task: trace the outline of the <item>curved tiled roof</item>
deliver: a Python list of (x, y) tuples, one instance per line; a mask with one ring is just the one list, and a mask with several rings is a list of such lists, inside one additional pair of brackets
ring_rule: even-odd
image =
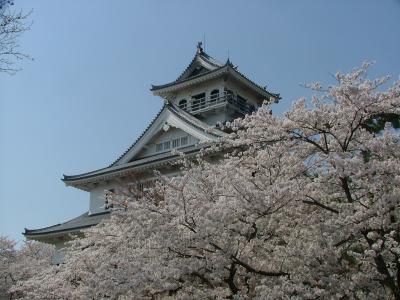
[[(167, 85), (171, 85), (179, 83), (184, 82), (193, 78), (209, 73), (210, 71), (214, 71), (223, 67), (225, 65), (221, 63), (216, 60), (201, 49), (202, 50), (198, 50), (191, 62), (189, 64), (182, 73), (181, 73), (177, 79), (170, 83), (162, 85), (152, 85), (151, 90), (153, 91), (162, 88)], [(199, 64), (199, 66), (202, 66), (201, 62), (203, 62), (209, 65), (209, 67), (205, 68), (207, 71), (197, 75), (191, 76), (188, 73), (192, 67), (193, 68), (196, 64)]]
[(191, 62), (189, 64), (176, 80), (174, 82), (176, 83), (181, 81), (189, 70), (195, 63), (196, 61), (201, 60), (202, 60), (208, 63), (214, 67), (217, 68), (218, 68), (224, 65), (222, 64), (213, 58), (205, 52), (202, 50), (198, 50)]
[(215, 69), (193, 76), (183, 79), (184, 80), (174, 81), (166, 84), (160, 85), (152, 85), (151, 90), (152, 91), (156, 91), (161, 89), (179, 84), (186, 82), (188, 82), (195, 79), (203, 77), (210, 74), (216, 73), (221, 70), (225, 67), (225, 65)]
[(216, 137), (222, 137), (225, 133), (216, 128), (212, 127), (205, 123), (201, 121), (189, 113), (172, 103), (168, 103), (168, 110), (182, 120), (186, 122), (200, 130)]
[[(169, 87), (205, 76), (209, 75), (213, 73), (217, 72), (222, 69), (228, 67), (234, 70), (242, 77), (250, 83), (259, 89), (280, 100), (280, 94), (270, 92), (266, 90), (266, 88), (259, 85), (250, 79), (238, 70), (232, 63), (229, 58), (227, 60), (225, 64), (219, 62), (205, 52), (202, 48), (198, 46), (197, 51), (191, 62), (189, 64), (176, 80), (166, 84), (158, 85), (151, 85), (151, 91), (155, 91)], [(193, 76), (187, 76), (189, 71), (196, 63), (200, 64), (201, 60), (211, 66), (211, 68), (207, 68), (206, 67), (207, 71)]]
[(63, 223), (58, 224), (51, 226), (38, 229), (26, 229), (22, 234), (28, 237), (38, 237), (46, 235), (55, 235), (59, 233), (73, 232), (96, 225), (102, 220), (109, 217), (110, 213), (108, 210), (104, 212), (95, 214), (89, 214), (89, 212), (86, 212), (79, 216)]
[[(129, 169), (133, 169), (146, 164), (163, 161), (176, 156), (169, 153), (165, 153), (154, 155), (136, 160), (126, 164), (118, 165), (116, 164), (136, 146), (159, 117), (163, 111), (167, 110), (189, 125), (208, 134), (217, 138), (223, 136), (224, 134), (220, 129), (212, 128), (207, 124), (203, 122), (171, 103), (166, 103), (160, 111), (145, 130), (125, 152), (115, 161), (107, 167), (81, 174), (75, 175), (64, 175), (62, 180), (65, 182), (87, 178), (104, 174), (119, 172)], [(190, 147), (186, 150), (192, 151)], [(196, 148), (195, 151), (200, 150)], [(185, 152), (183, 148), (181, 149)]]
[(111, 163), (108, 167), (112, 167), (113, 166), (123, 157), (135, 146), (149, 129), (161, 114), (166, 108), (167, 107), (167, 103), (166, 102), (163, 106), (152, 120), (146, 128), (142, 133), (131, 145), (126, 151), (119, 156), (116, 160)]
[(220, 72), (225, 73), (229, 72), (229, 70), (232, 70), (238, 74), (241, 78), (249, 83), (264, 93), (274, 97), (278, 99), (277, 100), (281, 99), (280, 94), (269, 92), (266, 88), (259, 85), (250, 79), (238, 70), (236, 66), (235, 68), (232, 63), (228, 60), (226, 64), (221, 67), (218, 68), (186, 79), (178, 82), (173, 82), (162, 85), (155, 86), (153, 85), (151, 91), (155, 91), (170, 87), (187, 82), (194, 81), (197, 79), (208, 76), (212, 75), (212, 74)]
[(263, 87), (259, 85), (250, 79), (245, 75), (236, 68), (238, 67), (234, 67), (229, 61), (229, 59), (227, 62), (228, 65), (228, 61), (230, 64), (231, 68), (234, 70), (241, 76), (252, 84), (261, 89), (265, 91), (269, 94), (277, 98), (278, 100), (281, 99), (280, 94), (278, 93), (273, 93), (267, 90), (266, 87)]
[(189, 123), (202, 131), (206, 131), (212, 135), (217, 136), (222, 136), (217, 133), (211, 131), (208, 125), (202, 122), (188, 113), (169, 102), (167, 102), (153, 119), (147, 127), (142, 133), (129, 148), (114, 161), (109, 167), (113, 166), (133, 148), (137, 144), (150, 128), (164, 110), (167, 109), (173, 113), (181, 119)]

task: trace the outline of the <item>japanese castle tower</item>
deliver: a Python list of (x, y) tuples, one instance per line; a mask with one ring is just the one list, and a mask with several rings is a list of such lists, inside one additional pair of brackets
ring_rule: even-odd
[[(179, 174), (179, 167), (171, 163), (181, 159), (174, 149), (184, 153), (188, 157), (194, 155), (206, 144), (217, 140), (225, 134), (218, 125), (253, 112), (259, 108), (264, 102), (276, 102), (280, 99), (279, 94), (271, 93), (242, 74), (229, 60), (224, 64), (220, 63), (203, 51), (201, 43), (199, 43), (194, 58), (183, 72), (175, 81), (162, 85), (153, 85), (151, 89), (154, 95), (163, 98), (165, 104), (141, 135), (117, 160), (107, 167), (81, 174), (68, 176), (64, 175), (63, 182), (68, 185), (90, 193), (90, 198), (88, 211), (77, 217), (64, 223), (38, 229), (25, 229), (25, 238), (53, 244), (60, 250), (64, 247), (64, 242), (70, 239), (70, 234), (79, 234), (81, 230), (97, 224), (103, 219), (109, 217), (110, 211), (105, 202), (107, 191), (113, 191), (116, 187), (126, 184), (136, 184), (140, 187), (150, 186), (155, 179), (154, 171), (157, 170), (166, 175), (175, 176)], [(59, 262), (62, 256), (62, 252), (58, 251), (54, 261)]]

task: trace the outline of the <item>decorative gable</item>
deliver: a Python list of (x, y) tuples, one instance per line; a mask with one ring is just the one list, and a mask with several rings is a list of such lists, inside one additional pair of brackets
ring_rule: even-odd
[(197, 46), (197, 51), (195, 56), (191, 62), (179, 77), (174, 82), (180, 82), (188, 79), (208, 72), (213, 71), (224, 66), (224, 65), (217, 61), (206, 53), (204, 51), (201, 45), (200, 41)]
[(191, 135), (179, 128), (168, 126), (164, 126), (143, 148), (133, 160), (147, 157), (163, 153), (169, 152), (173, 150), (181, 150), (185, 148), (197, 145), (199, 143), (199, 139)]
[(188, 78), (194, 77), (195, 76), (200, 75), (209, 71), (211, 70), (209, 70), (204, 67), (197, 67), (189, 74)]
[[(185, 146), (192, 146), (198, 143), (214, 141), (225, 134), (221, 131), (210, 127), (205, 123), (197, 119), (171, 103), (165, 105), (161, 112), (137, 141), (116, 161), (111, 166), (116, 166), (128, 163), (144, 157), (155, 155), (174, 149), (182, 148), (182, 141)], [(168, 148), (168, 142), (170, 143)]]

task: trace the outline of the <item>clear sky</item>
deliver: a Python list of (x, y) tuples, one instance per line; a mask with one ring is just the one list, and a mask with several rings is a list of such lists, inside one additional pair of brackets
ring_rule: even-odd
[(162, 105), (162, 100), (152, 95), (149, 89), (151, 84), (162, 84), (174, 80), (193, 58), (197, 42), (205, 38), (205, 51), (224, 63), (229, 53), (231, 61), (246, 75), (261, 85), (268, 85), (269, 91), (281, 93), (283, 100), (272, 108), (279, 114), (286, 110), (294, 100), (309, 93), (299, 83), (318, 81), (332, 84), (331, 74), (339, 70), (348, 71), (365, 60), (377, 61), (370, 72), (372, 76), (390, 75), (396, 80), (400, 76), (400, 0), (337, 0), (333, 1), (313, 0), (271, 0), (255, 1), (218, 0), (120, 1), (15, 0), (15, 7), (27, 11), (32, 9), (32, 29), (20, 38), (21, 49), (34, 57), (34, 61), (21, 62), (22, 71), (13, 76), (0, 73), (0, 233), (21, 241), (24, 227), (32, 229), (52, 225), (73, 218), (88, 209), (90, 194), (64, 185), (60, 179), (63, 174), (77, 174), (106, 166), (116, 159), (143, 131)]

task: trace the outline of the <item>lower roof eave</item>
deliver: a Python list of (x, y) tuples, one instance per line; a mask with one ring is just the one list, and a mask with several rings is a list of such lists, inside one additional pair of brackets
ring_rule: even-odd
[[(89, 192), (90, 188), (84, 185), (90, 184), (97, 183), (101, 181), (109, 180), (113, 178), (126, 175), (131, 174), (135, 172), (141, 172), (150, 169), (155, 169), (175, 162), (181, 159), (179, 152), (175, 154), (170, 154), (164, 157), (141, 163), (138, 164), (138, 161), (119, 166), (102, 169), (98, 172), (93, 172), (72, 178), (65, 177), (62, 179), (67, 186), (72, 186)], [(199, 153), (200, 150), (205, 148), (205, 145), (191, 147), (186, 151), (184, 153), (187, 157), (191, 157)]]
[(28, 233), (24, 232), (22, 233), (27, 239), (28, 240), (34, 240), (41, 241), (55, 239), (64, 237), (70, 235), (78, 234), (81, 230), (91, 227), (98, 224), (91, 224), (93, 225), (88, 225), (75, 228), (66, 230), (62, 230), (49, 233)]
[(63, 223), (58, 224), (38, 229), (26, 229), (25, 227), (25, 232), (21, 233), (28, 239), (42, 241), (53, 240), (59, 238), (64, 238), (71, 234), (76, 234), (85, 229), (96, 225), (106, 218), (110, 217), (110, 211), (105, 211), (91, 214), (88, 212), (86, 212), (77, 217)]

